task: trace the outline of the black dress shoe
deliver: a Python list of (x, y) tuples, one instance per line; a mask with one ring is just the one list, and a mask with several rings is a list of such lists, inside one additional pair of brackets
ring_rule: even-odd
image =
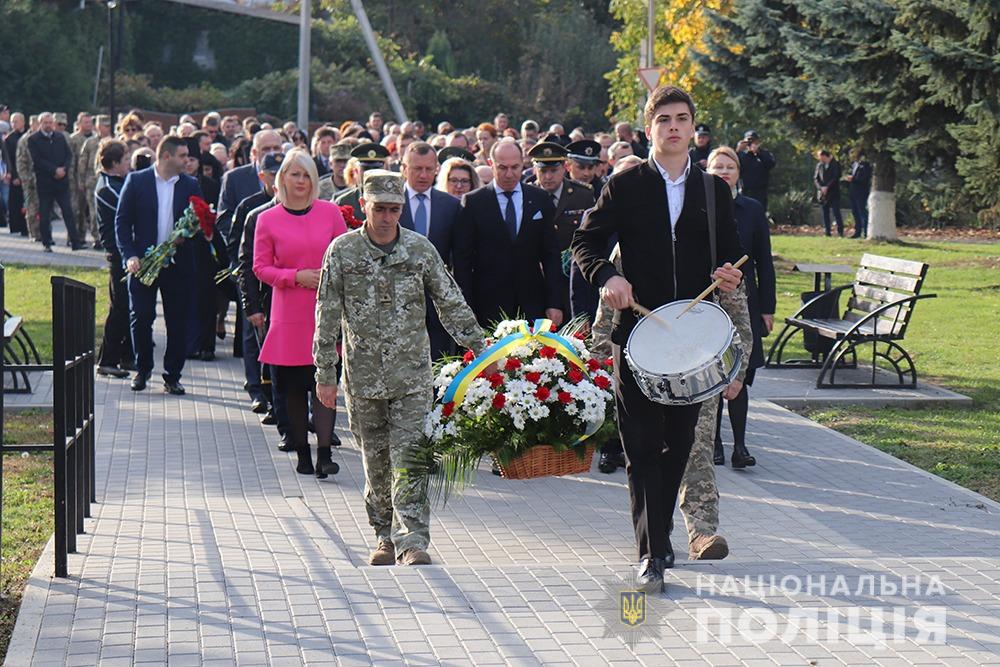
[(264, 399), (258, 398), (252, 401), (250, 408), (253, 413), (258, 414), (263, 414), (267, 413), (269, 409), (267, 403)]
[(48, 253), (53, 253), (52, 246), (50, 245), (45, 245), (43, 249), (43, 252)]
[(664, 588), (663, 574), (665, 565), (664, 560), (660, 558), (646, 558), (641, 561), (635, 584), (637, 589), (649, 593), (661, 593)]
[(723, 447), (721, 440), (716, 440), (714, 444), (714, 452), (713, 459), (714, 465), (724, 465), (725, 461), (725, 457)]
[(77, 251), (87, 249), (88, 246), (84, 243), (79, 243), (75, 244), (72, 244), (71, 247), (72, 251)]
[(731, 461), (732, 467), (735, 469), (741, 469), (747, 467), (756, 466), (756, 459), (750, 454), (745, 445), (740, 445), (734, 445), (734, 449)]
[(295, 447), (289, 440), (286, 436), (282, 436), (277, 447), (279, 451), (286, 452), (295, 451)]
[(675, 554), (673, 550), (668, 532), (668, 537), (666, 543), (666, 550), (665, 555), (663, 559), (663, 567), (666, 569), (670, 569), (674, 567), (675, 561)]
[(130, 387), (134, 391), (141, 391), (146, 389), (148, 378), (149, 377), (140, 373), (133, 377)]
[(618, 467), (616, 461), (611, 453), (602, 451), (600, 455), (598, 468), (600, 472), (607, 474), (614, 473)]
[(199, 358), (203, 361), (210, 362), (215, 360), (216, 356), (214, 351), (202, 351)]
[(120, 379), (127, 378), (130, 374), (126, 371), (114, 366), (99, 366), (96, 371), (98, 375), (114, 377)]
[(185, 395), (186, 391), (179, 381), (170, 382), (165, 380), (164, 383), (164, 392), (173, 395)]
[(261, 419), (261, 424), (269, 426), (277, 425), (277, 421), (272, 411), (268, 410)]

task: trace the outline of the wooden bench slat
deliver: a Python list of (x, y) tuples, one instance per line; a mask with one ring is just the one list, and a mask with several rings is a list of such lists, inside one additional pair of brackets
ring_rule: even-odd
[(895, 292), (883, 288), (865, 285), (855, 284), (853, 291), (854, 298), (862, 298), (883, 303), (888, 303), (895, 302), (909, 297), (913, 295)]
[(865, 253), (862, 258), (860, 264), (861, 268), (870, 268), (879, 269), (896, 273), (902, 273), (909, 274), (913, 276), (920, 276), (924, 275), (926, 264), (918, 261), (907, 260)]
[(4, 322), (4, 340), (7, 341), (14, 337), (21, 325), (23, 320), (21, 316), (14, 316), (7, 318)]
[[(880, 308), (884, 307), (887, 303), (876, 301), (870, 301), (851, 297), (848, 301), (847, 310), (855, 310), (862, 311), (866, 314), (874, 312)], [(902, 305), (890, 308), (879, 314), (879, 317), (894, 318), (897, 312), (906, 311), (908, 304), (902, 304)]]
[[(901, 317), (894, 325), (894, 315), (887, 315), (878, 318), (878, 333), (882, 335), (897, 335), (905, 323), (905, 317)], [(869, 314), (868, 313), (847, 311), (844, 316), (844, 320), (852, 325), (860, 321)], [(863, 327), (864, 330), (874, 331), (874, 324), (870, 322)]]
[(890, 274), (864, 269), (860, 269), (856, 275), (856, 282), (863, 283), (888, 288), (897, 289), (913, 293), (917, 292), (922, 279)]

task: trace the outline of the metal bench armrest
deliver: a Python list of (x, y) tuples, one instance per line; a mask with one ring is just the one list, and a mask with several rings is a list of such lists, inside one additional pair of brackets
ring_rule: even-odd
[(808, 308), (824, 299), (827, 299), (845, 290), (853, 288), (853, 283), (833, 288), (820, 294), (801, 305), (799, 309), (790, 318), (797, 318)]

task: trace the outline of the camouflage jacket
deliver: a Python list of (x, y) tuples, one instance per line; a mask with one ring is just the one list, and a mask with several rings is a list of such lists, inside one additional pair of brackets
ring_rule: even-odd
[(23, 185), (34, 190), (36, 179), (33, 163), (33, 159), (28, 146), (28, 139), (33, 133), (29, 131), (22, 135), (17, 144), (15, 160), (19, 176)]
[[(714, 300), (729, 314), (740, 337), (740, 349), (742, 353), (742, 359), (736, 379), (743, 381), (746, 375), (754, 340), (751, 328), (745, 284), (741, 282), (739, 288), (733, 292), (724, 292), (718, 289)], [(592, 339), (591, 350), (594, 355), (600, 357), (611, 357), (611, 334), (613, 323), (614, 310), (601, 299), (599, 303), (598, 310), (592, 329)], [(616, 269), (621, 272), (621, 260), (619, 248), (616, 244), (610, 258)]]
[(424, 389), (431, 392), (432, 382), (429, 340), (426, 325), (426, 295), (430, 296), (445, 328), (459, 344), (479, 354), (484, 348), (484, 334), (473, 313), (431, 242), (418, 233), (400, 227), (398, 241), (390, 253), (386, 254), (371, 242), (365, 228), (342, 234), (328, 248), (324, 258), (317, 295), (316, 320), (313, 353), (317, 383), (333, 384), (337, 382), (336, 365), (339, 360), (337, 340), (343, 338), (345, 389), (352, 395), (367, 398), (382, 399), (398, 397)]
[(364, 211), (360, 205), (360, 189), (357, 187), (352, 187), (333, 195), (332, 201), (339, 206), (350, 205), (354, 210), (354, 215), (355, 219), (361, 222), (366, 220)]
[(79, 190), (85, 188), (85, 183), (83, 177), (85, 173), (80, 167), (80, 159), (84, 146), (88, 140), (98, 135), (95, 134), (85, 135), (80, 132), (76, 132), (68, 136), (68, 142), (73, 155), (72, 166), (72, 178), (71, 183), (74, 188)]
[(82, 144), (77, 161), (77, 173), (81, 186), (88, 192), (92, 192), (96, 186), (98, 175), (98, 169), (96, 165), (96, 159), (101, 140), (100, 136), (95, 134), (90, 137)]

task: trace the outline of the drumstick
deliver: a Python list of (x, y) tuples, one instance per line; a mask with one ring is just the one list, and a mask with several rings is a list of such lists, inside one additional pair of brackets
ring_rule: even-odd
[(631, 308), (642, 316), (650, 318), (668, 330), (671, 330), (671, 326), (668, 321), (665, 320), (655, 313), (635, 302), (632, 302)]
[[(716, 280), (693, 300), (675, 319), (679, 319), (683, 315), (707, 297), (725, 281), (721, 278)], [(748, 255), (744, 255), (732, 265), (732, 268), (738, 268), (748, 260)]]

